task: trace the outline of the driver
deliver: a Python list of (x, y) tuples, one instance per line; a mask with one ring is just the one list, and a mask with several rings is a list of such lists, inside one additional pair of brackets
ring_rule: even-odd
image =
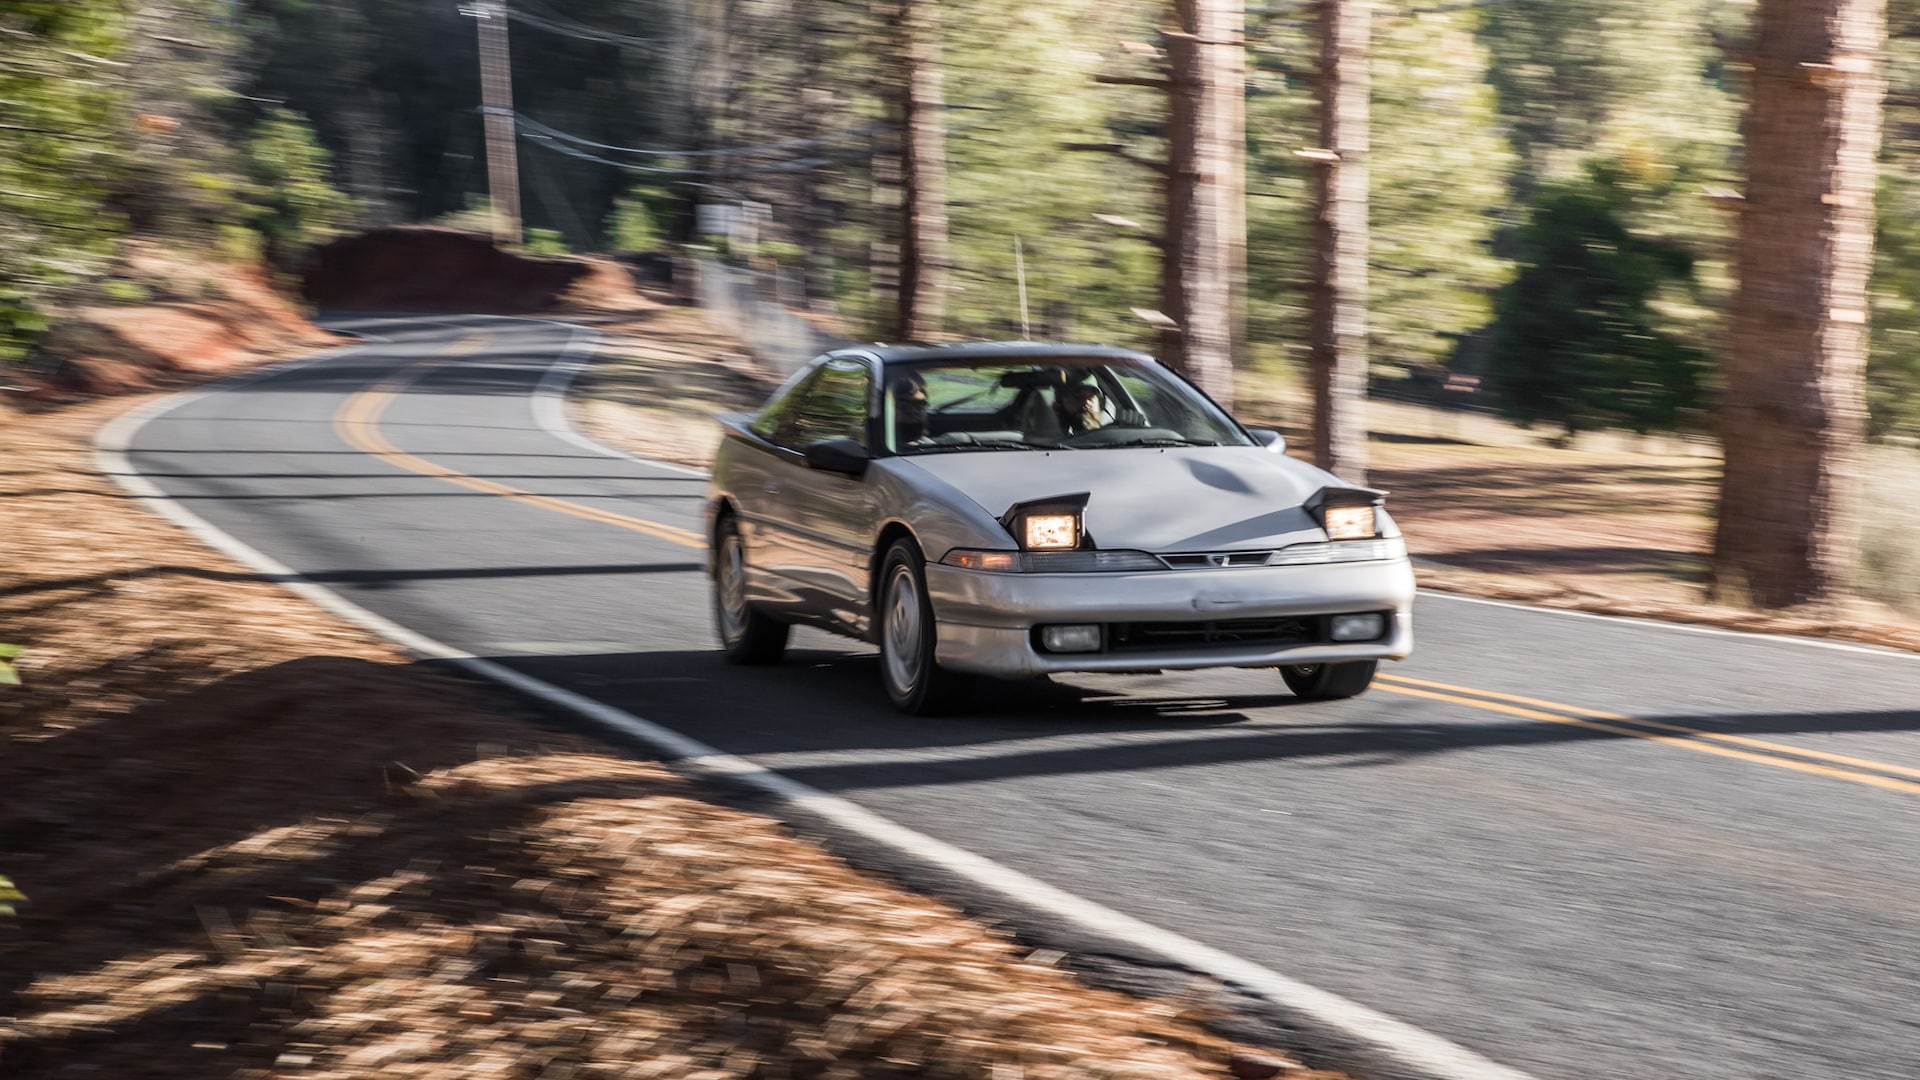
[(1104, 397), (1091, 378), (1083, 377), (1065, 383), (1055, 391), (1053, 406), (1064, 434), (1070, 436), (1105, 426)]
[(894, 430), (896, 446), (909, 444), (925, 438), (928, 433), (928, 398), (925, 380), (918, 372), (908, 371), (890, 378), (889, 383), (894, 405)]

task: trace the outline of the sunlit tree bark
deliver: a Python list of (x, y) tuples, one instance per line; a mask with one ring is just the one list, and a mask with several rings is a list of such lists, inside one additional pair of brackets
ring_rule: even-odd
[(1243, 247), (1245, 214), (1232, 201), (1244, 197), (1244, 182), (1234, 175), (1244, 159), (1235, 142), (1244, 144), (1244, 109), (1238, 100), (1244, 92), (1244, 17), (1239, 0), (1174, 0), (1174, 25), (1166, 34), (1171, 86), (1168, 132), (1168, 186), (1163, 311), (1174, 324), (1162, 334), (1161, 357), (1225, 406), (1232, 406), (1233, 278), (1236, 227)]
[(1316, 464), (1353, 483), (1364, 483), (1367, 465), (1364, 411), (1368, 367), (1367, 340), (1368, 235), (1369, 53), (1371, 0), (1321, 0), (1322, 48), (1319, 75), (1320, 145), (1311, 151), (1316, 167), (1315, 273), (1309, 323), (1314, 411), (1313, 446)]
[(902, 0), (897, 17), (897, 33), (902, 65), (902, 239), (897, 321), (904, 340), (935, 340), (943, 330), (949, 257), (946, 182), (946, 111), (942, 81), (937, 0)]
[(1886, 0), (1761, 0), (1757, 12), (1746, 133), (1747, 184), (1738, 247), (1739, 288), (1734, 307), (1721, 429), (1726, 458), (1712, 576), (1717, 596), (1769, 608), (1834, 602), (1848, 590), (1856, 556), (1858, 516), (1855, 500), (1866, 413), (1864, 382), (1876, 167), (1881, 131)]

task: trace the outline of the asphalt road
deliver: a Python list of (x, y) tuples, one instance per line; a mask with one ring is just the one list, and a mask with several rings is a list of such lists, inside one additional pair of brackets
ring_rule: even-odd
[(1271, 671), (1076, 678), (996, 689), (975, 716), (910, 722), (888, 708), (871, 649), (803, 630), (788, 663), (773, 669), (726, 668), (714, 653), (698, 532), (700, 478), (599, 451), (539, 426), (531, 396), (572, 332), (546, 323), (422, 317), (357, 324), (390, 340), (200, 397), (144, 426), (127, 456), (137, 470), (208, 522), (381, 615), (439, 640), (666, 725), (1072, 892), (1369, 1006), (1545, 1080), (1597, 1077), (1920, 1077), (1920, 657), (1565, 614), (1421, 594), (1416, 654), (1355, 701), (1297, 705)]

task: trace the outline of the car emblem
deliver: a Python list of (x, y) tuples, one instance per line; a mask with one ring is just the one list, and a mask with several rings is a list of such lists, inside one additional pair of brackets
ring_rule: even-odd
[(1225, 554), (1210, 554), (1205, 557), (1210, 565), (1216, 567), (1223, 567), (1227, 565), (1229, 556)]

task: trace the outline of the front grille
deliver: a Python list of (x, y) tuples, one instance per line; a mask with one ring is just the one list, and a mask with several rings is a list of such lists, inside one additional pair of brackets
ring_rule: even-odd
[(1169, 568), (1177, 569), (1258, 566), (1265, 566), (1273, 554), (1270, 550), (1249, 552), (1171, 554), (1159, 556)]
[(1315, 643), (1321, 640), (1320, 619), (1312, 617), (1278, 617), (1272, 618), (1200, 621), (1194, 622), (1136, 622), (1107, 624), (1106, 645), (1109, 652), (1219, 648), (1239, 646), (1277, 646)]

